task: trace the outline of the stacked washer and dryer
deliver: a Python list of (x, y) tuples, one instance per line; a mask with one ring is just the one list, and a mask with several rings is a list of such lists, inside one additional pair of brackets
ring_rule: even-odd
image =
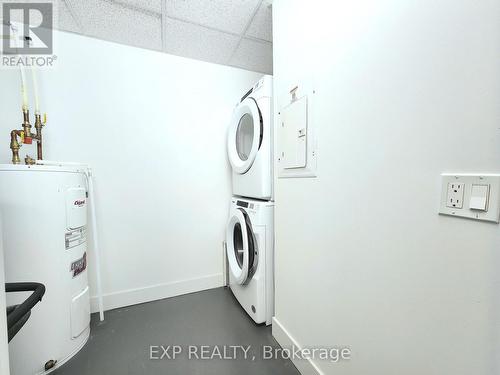
[(274, 314), (274, 221), (272, 146), (272, 76), (264, 76), (243, 96), (234, 111), (228, 133), (228, 157), (232, 167), (232, 180), (233, 196), (231, 200), (229, 218), (226, 234), (226, 251), (229, 269), (229, 286), (237, 300), (255, 322), (270, 325)]

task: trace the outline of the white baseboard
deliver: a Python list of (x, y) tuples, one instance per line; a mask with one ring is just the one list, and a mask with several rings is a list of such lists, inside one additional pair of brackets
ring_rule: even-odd
[[(148, 302), (190, 293), (219, 287), (223, 286), (223, 274), (214, 274), (192, 279), (183, 280), (140, 288), (126, 290), (102, 295), (103, 299), (104, 311), (108, 310)], [(90, 301), (91, 305), (91, 312), (99, 312), (97, 296), (93, 296)]]
[[(304, 349), (289, 333), (277, 319), (273, 317), (272, 329), (272, 333), (274, 337), (280, 345), (284, 348), (289, 348), (293, 346), (300, 349)], [(325, 375), (317, 366), (313, 361), (314, 360), (310, 359), (292, 359), (292, 361), (296, 367), (302, 375)]]

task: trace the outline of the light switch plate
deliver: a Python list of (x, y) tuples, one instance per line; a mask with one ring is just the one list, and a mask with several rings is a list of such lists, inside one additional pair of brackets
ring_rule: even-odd
[[(445, 215), (457, 216), (471, 219), (499, 223), (500, 215), (500, 174), (461, 174), (447, 173), (441, 175), (442, 179), (441, 200), (439, 213)], [(477, 209), (478, 199), (477, 194), (482, 191), (476, 186), (486, 186), (486, 197), (485, 210)]]

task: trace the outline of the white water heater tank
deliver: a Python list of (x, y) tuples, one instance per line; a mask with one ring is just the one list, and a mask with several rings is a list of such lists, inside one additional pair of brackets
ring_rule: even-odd
[[(0, 165), (0, 211), (2, 215), (6, 282), (38, 282), (45, 285), (46, 292), (41, 302), (32, 309), (30, 319), (9, 344), (11, 374), (18, 375), (46, 374), (61, 366), (79, 351), (87, 342), (90, 332), (90, 310), (87, 268), (87, 182), (84, 169), (50, 166)], [(7, 305), (16, 305), (25, 300), (30, 293), (7, 293)]]

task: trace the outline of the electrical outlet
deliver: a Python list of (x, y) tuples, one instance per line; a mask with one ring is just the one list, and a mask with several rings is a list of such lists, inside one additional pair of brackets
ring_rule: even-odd
[(441, 197), (439, 210), (439, 214), (497, 223), (500, 223), (500, 174), (494, 174), (490, 173), (478, 174), (445, 173), (441, 175)]
[(465, 183), (451, 182), (448, 183), (447, 196), (447, 202), (446, 206), (452, 208), (459, 208), (459, 209), (463, 208), (464, 196), (465, 187)]

